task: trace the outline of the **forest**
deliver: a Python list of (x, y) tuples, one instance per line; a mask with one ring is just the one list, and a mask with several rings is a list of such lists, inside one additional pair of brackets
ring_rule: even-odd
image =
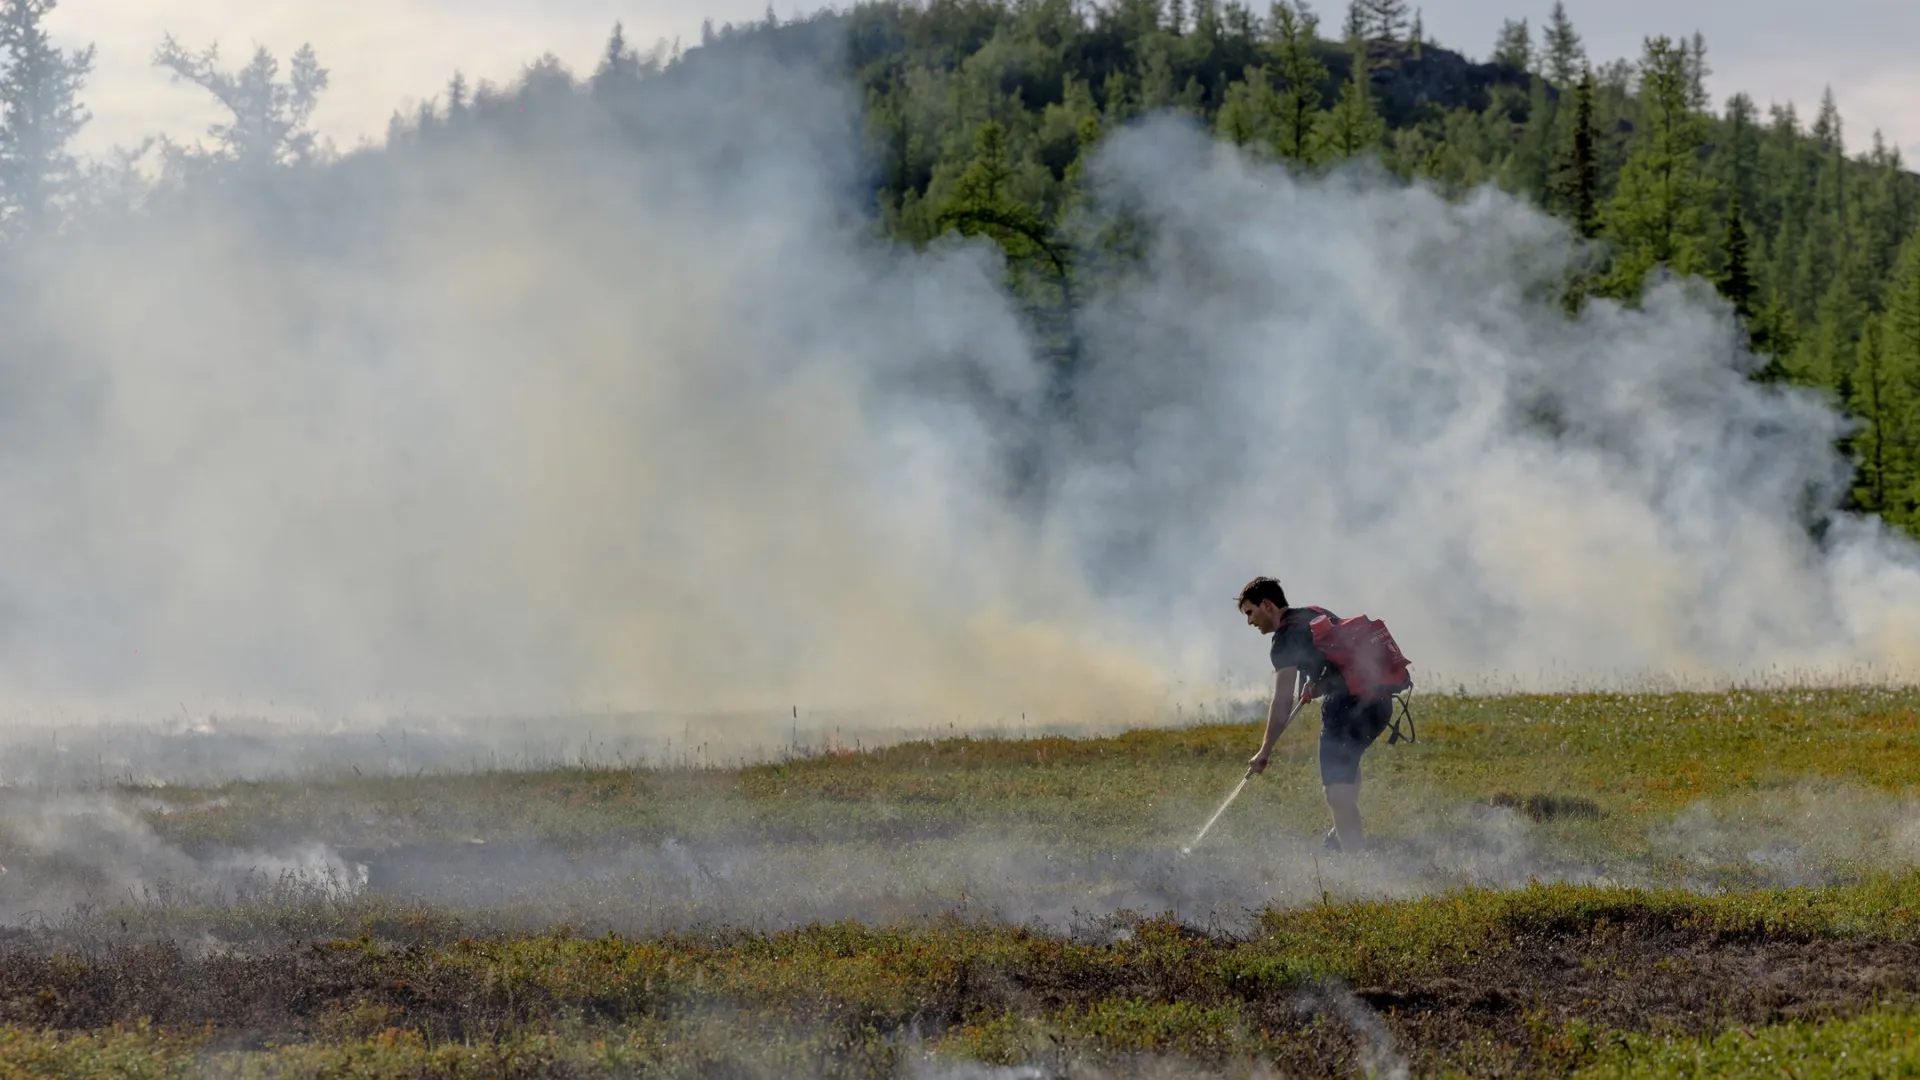
[(1079, 299), (1124, 260), (1126, 238), (1078, 227), (1084, 165), (1105, 134), (1146, 113), (1181, 112), (1247, 153), (1306, 173), (1373, 168), (1461, 199), (1489, 184), (1538, 204), (1591, 245), (1561, 288), (1569, 314), (1597, 298), (1634, 305), (1654, 274), (1675, 274), (1721, 294), (1746, 328), (1754, 379), (1814, 389), (1855, 421), (1840, 446), (1856, 469), (1847, 508), (1920, 533), (1920, 181), (1880, 134), (1849, 133), (1830, 91), (1806, 119), (1796, 105), (1708, 95), (1709, 45), (1700, 35), (1648, 35), (1637, 58), (1591, 58), (1563, 3), (1539, 22), (1507, 20), (1484, 62), (1431, 40), (1406, 0), (1355, 0), (1330, 24), (1304, 0), (1279, 0), (1263, 13), (1234, 0), (1119, 0), (1100, 7), (1063, 0), (878, 0), (802, 18), (705, 28), (696, 46), (636, 48), (616, 25), (595, 71), (577, 75), (549, 53), (531, 61), (511, 85), (473, 84), (456, 72), (437, 97), (392, 119), (383, 144), (341, 153), (317, 140), (309, 121), (328, 84), (328, 69), (303, 45), (282, 64), (265, 46), (230, 71), (211, 44), (197, 52), (167, 37), (152, 62), (219, 100), (231, 117), (210, 129), (211, 145), (156, 137), (102, 161), (79, 162), (71, 143), (88, 119), (84, 99), (93, 51), (56, 49), (41, 26), (55, 0), (6, 0), (0, 15), (0, 224), (9, 243), (196, 196), (239, 174), (289, 183), (377, 156), (414, 154), (465, 129), (511, 134), (569, 109), (620, 110), (654, 82), (743, 48), (832, 64), (864, 99), (874, 226), (899, 242), (923, 246), (950, 232), (990, 238), (1007, 256), (1007, 286), (1023, 301), (1035, 339), (1063, 366), (1077, 360)]

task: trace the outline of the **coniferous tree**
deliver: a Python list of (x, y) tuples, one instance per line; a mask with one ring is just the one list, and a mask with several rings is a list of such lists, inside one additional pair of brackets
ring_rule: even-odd
[(1393, 43), (1400, 42), (1406, 33), (1408, 22), (1407, 0), (1359, 0), (1365, 25), (1364, 34), (1372, 40)]
[(1508, 162), (1506, 173), (1509, 188), (1543, 204), (1549, 203), (1554, 195), (1556, 150), (1554, 135), (1557, 124), (1557, 110), (1548, 95), (1546, 80), (1534, 75), (1529, 81), (1530, 92), (1527, 116)]
[[(168, 34), (154, 56), (154, 65), (172, 70), (175, 81), (186, 81), (202, 87), (224, 107), (231, 119), (209, 127), (222, 146), (212, 157), (252, 170), (309, 162), (316, 151), (317, 136), (305, 126), (329, 80), (329, 71), (320, 67), (311, 47), (303, 44), (294, 54), (287, 82), (276, 82), (280, 64), (264, 46), (258, 47), (248, 65), (235, 74), (218, 70), (218, 45), (211, 45), (200, 54), (189, 54)], [(208, 155), (170, 145), (170, 157), (175, 164), (205, 160)]]
[(1562, 0), (1556, 0), (1543, 31), (1543, 57), (1545, 74), (1552, 83), (1563, 89), (1572, 87), (1586, 67), (1586, 58), (1583, 44), (1568, 15)]
[(1496, 40), (1492, 62), (1520, 71), (1532, 71), (1534, 62), (1531, 35), (1525, 18), (1517, 21), (1504, 20)]
[(1273, 9), (1273, 29), (1277, 39), (1275, 49), (1282, 88), (1278, 100), (1278, 114), (1274, 128), (1275, 150), (1282, 159), (1310, 165), (1319, 158), (1315, 132), (1321, 97), (1319, 87), (1329, 73), (1317, 54), (1317, 18), (1306, 5), (1298, 0), (1277, 0)]
[(1568, 145), (1562, 156), (1557, 193), (1577, 233), (1590, 240), (1599, 234), (1600, 224), (1598, 201), (1598, 164), (1596, 154), (1594, 120), (1594, 78), (1590, 67), (1583, 68), (1574, 92), (1573, 115)]
[(1369, 24), (1366, 10), (1363, 4), (1365, 0), (1349, 0), (1346, 19), (1343, 29), (1343, 35), (1346, 40), (1364, 39), (1369, 29)]
[(456, 71), (449, 82), (447, 91), (448, 101), (448, 120), (456, 119), (464, 114), (469, 104), (468, 87), (463, 73)]
[(1846, 404), (1850, 412), (1862, 422), (1862, 429), (1854, 435), (1851, 447), (1858, 465), (1852, 503), (1856, 509), (1897, 518), (1908, 508), (1900, 504), (1913, 483), (1913, 428), (1917, 418), (1909, 384), (1899, 360), (1889, 355), (1882, 342), (1881, 319), (1869, 319), (1864, 323), (1849, 384), (1850, 394)]
[(657, 68), (657, 57), (644, 58), (625, 40), (623, 24), (616, 22), (597, 67), (589, 83), (591, 94), (600, 99), (614, 98), (628, 91)]
[(1870, 293), (1889, 279), (1903, 239), (1913, 231), (1914, 223), (1908, 218), (1910, 179), (1904, 175), (1904, 167), (1897, 147), (1889, 145), (1881, 131), (1875, 130), (1865, 163), (1866, 175), (1859, 177), (1858, 190), (1853, 203), (1856, 209), (1857, 246), (1861, 249), (1859, 272)]
[(53, 47), (42, 22), (55, 8), (58, 0), (5, 0), (0, 5), (0, 133), (0, 226), (7, 232), (33, 231), (53, 224), (62, 206), (77, 190), (82, 176), (68, 146), (90, 118), (77, 96), (92, 68), (94, 46), (70, 52)]
[(1240, 146), (1269, 140), (1273, 125), (1280, 113), (1279, 98), (1274, 94), (1268, 71), (1263, 67), (1248, 66), (1241, 79), (1229, 85), (1216, 117), (1215, 130), (1219, 135)]
[(1885, 408), (1888, 464), (1881, 512), (1900, 527), (1920, 534), (1920, 231), (1906, 240), (1884, 298), (1884, 313), (1879, 320), (1876, 344), (1887, 384)]
[(1193, 35), (1199, 42), (1204, 54), (1209, 55), (1219, 47), (1224, 35), (1224, 29), (1217, 0), (1195, 0)]
[(1379, 114), (1371, 89), (1371, 72), (1367, 60), (1365, 42), (1350, 38), (1351, 72), (1332, 110), (1320, 118), (1319, 140), (1323, 157), (1332, 160), (1342, 160), (1357, 157), (1377, 148), (1385, 132), (1385, 125)]
[(1800, 343), (1800, 334), (1796, 320), (1782, 293), (1774, 292), (1749, 328), (1750, 351), (1766, 357), (1768, 361), (1754, 375), (1755, 380), (1764, 383), (1786, 382), (1792, 375), (1785, 359), (1797, 353)]
[(1414, 60), (1422, 59), (1425, 40), (1425, 36), (1422, 10), (1416, 9), (1414, 13), (1410, 37), (1411, 54)]
[(1641, 69), (1641, 116), (1644, 125), (1629, 159), (1619, 177), (1617, 191), (1606, 212), (1606, 230), (1618, 248), (1611, 288), (1617, 296), (1635, 295), (1648, 271), (1659, 265), (1685, 275), (1702, 269), (1702, 215), (1706, 192), (1697, 154), (1706, 137), (1702, 120), (1691, 108), (1686, 49), (1664, 37), (1648, 39)]
[(1710, 110), (1711, 101), (1706, 88), (1706, 77), (1712, 73), (1705, 56), (1707, 51), (1703, 35), (1697, 32), (1690, 37), (1685, 47), (1686, 66), (1689, 94), (1689, 106), (1696, 112), (1705, 113)]
[(1043, 299), (1034, 306), (1053, 325), (1050, 337), (1064, 348), (1070, 361), (1076, 348), (1071, 330), (1074, 311), (1071, 254), (1039, 209), (1013, 194), (1015, 167), (1005, 126), (989, 119), (976, 130), (974, 156), (956, 180), (948, 199), (936, 217), (936, 227), (953, 229), (965, 235), (983, 235), (994, 241), (1008, 258), (1016, 289), (1029, 285), (1029, 275), (1036, 273), (1055, 296), (1053, 303)]
[(1745, 213), (1757, 205), (1755, 182), (1759, 174), (1759, 132), (1757, 126), (1757, 112), (1751, 98), (1741, 92), (1729, 98), (1726, 109), (1726, 139), (1721, 178), (1731, 199), (1737, 202)]
[(1750, 320), (1754, 314), (1755, 285), (1753, 281), (1748, 237), (1739, 200), (1737, 196), (1729, 201), (1723, 232), (1722, 258), (1723, 266), (1717, 280), (1720, 293), (1729, 300), (1743, 320)]

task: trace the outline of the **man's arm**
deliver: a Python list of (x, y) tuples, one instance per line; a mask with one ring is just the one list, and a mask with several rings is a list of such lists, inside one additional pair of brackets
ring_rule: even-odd
[(1262, 773), (1268, 764), (1273, 747), (1290, 722), (1295, 711), (1295, 699), (1297, 691), (1297, 669), (1292, 666), (1276, 671), (1274, 692), (1270, 704), (1263, 742), (1259, 751), (1249, 762), (1250, 774)]

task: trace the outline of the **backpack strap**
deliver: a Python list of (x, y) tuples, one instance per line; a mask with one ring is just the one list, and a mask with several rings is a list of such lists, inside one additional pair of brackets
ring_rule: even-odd
[(1389, 722), (1391, 733), (1388, 741), (1390, 746), (1404, 741), (1410, 744), (1417, 742), (1417, 732), (1407, 699), (1411, 696), (1411, 690), (1403, 693), (1393, 695), (1392, 700), (1400, 705), (1401, 715), (1405, 716), (1407, 722), (1408, 734), (1402, 735), (1397, 717), (1394, 717), (1390, 705), (1389, 712)]
[[(1312, 700), (1321, 696), (1320, 680), (1332, 675), (1336, 678), (1343, 678), (1329, 660), (1317, 677), (1306, 678), (1303, 690), (1303, 700)], [(1302, 605), (1288, 610), (1291, 612), (1306, 612), (1311, 614), (1302, 621), (1310, 624), (1315, 617), (1324, 618), (1331, 623), (1335, 618), (1332, 612), (1316, 605)], [(1283, 617), (1282, 626), (1294, 621)], [(1315, 644), (1317, 649), (1318, 643), (1316, 639)]]

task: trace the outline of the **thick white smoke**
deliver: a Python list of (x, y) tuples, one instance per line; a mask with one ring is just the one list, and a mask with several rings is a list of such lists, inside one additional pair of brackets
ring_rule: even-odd
[(1560, 223), (1489, 188), (1460, 206), (1361, 172), (1300, 183), (1178, 123), (1158, 122), (1116, 137), (1101, 164), (1110, 205), (1141, 217), (1153, 241), (1146, 273), (1110, 298), (1091, 322), (1099, 360), (1082, 393), (1092, 435), (1065, 504), (1089, 551), (1100, 535), (1139, 535), (1149, 557), (1115, 576), (1138, 590), (1136, 611), (1223, 656), (1234, 648), (1218, 597), (1254, 569), (1294, 585), (1290, 599), (1386, 618), (1415, 662), (1463, 681), (1533, 685), (1748, 676), (1763, 672), (1861, 676), (1868, 665), (1909, 675), (1920, 656), (1920, 569), (1913, 546), (1863, 522), (1838, 521), (1820, 550), (1802, 522), (1844, 493), (1845, 464), (1830, 448), (1844, 424), (1810, 395), (1750, 383), (1728, 309), (1697, 282), (1656, 284), (1638, 311), (1594, 301), (1577, 320), (1564, 317), (1555, 295), (1580, 256)]
[[(1577, 323), (1561, 316), (1551, 287), (1575, 252), (1550, 218), (1490, 192), (1457, 206), (1374, 177), (1297, 181), (1165, 120), (1118, 133), (1098, 160), (1096, 213), (1126, 213), (1145, 230), (1147, 260), (1092, 299), (1068, 418), (1045, 413), (1048, 378), (986, 246), (946, 242), (917, 254), (874, 235), (855, 98), (822, 73), (737, 53), (661, 77), (621, 122), (590, 107), (539, 110), (513, 138), (455, 135), (277, 184), (244, 183), (8, 255), (0, 335), (0, 685), (14, 703), (161, 710), (229, 703), (337, 714), (370, 704), (475, 713), (605, 707), (693, 709), (880, 706), (927, 720), (1151, 720), (1235, 677), (1263, 679), (1264, 644), (1232, 610), (1232, 593), (1254, 573), (1280, 575), (1298, 600), (1387, 618), (1426, 681), (1608, 679), (1644, 672), (1719, 675), (1772, 666), (1908, 668), (1920, 655), (1920, 578), (1909, 547), (1843, 521), (1817, 551), (1798, 522), (1804, 498), (1836, 492), (1835, 417), (1810, 400), (1744, 382), (1723, 310), (1677, 286), (1655, 290), (1641, 312), (1594, 304)], [(1039, 447), (1039, 496), (1008, 481)]]

